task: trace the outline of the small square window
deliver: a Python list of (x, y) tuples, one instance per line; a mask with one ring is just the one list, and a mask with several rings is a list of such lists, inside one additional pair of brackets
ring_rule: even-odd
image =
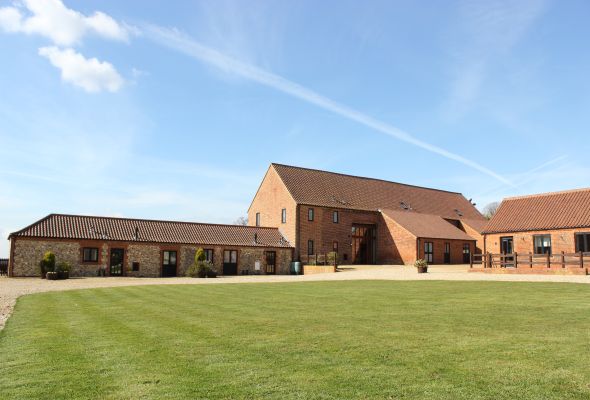
[(204, 253), (205, 251), (206, 261), (213, 263), (213, 259), (214, 251), (213, 249), (206, 249), (205, 248)]
[(133, 262), (132, 265), (132, 271), (136, 272), (139, 271), (140, 265), (140, 263), (138, 262)]
[(83, 262), (98, 262), (98, 258), (99, 252), (98, 248), (83, 248)]

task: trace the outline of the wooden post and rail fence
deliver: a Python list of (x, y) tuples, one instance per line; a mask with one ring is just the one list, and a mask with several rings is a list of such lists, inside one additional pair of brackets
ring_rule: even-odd
[(515, 253), (501, 254), (486, 253), (482, 254), (472, 254), (470, 260), (470, 268), (481, 268), (486, 269), (499, 268), (524, 269), (535, 269), (544, 268), (549, 270), (559, 268), (563, 270), (568, 269), (583, 269), (590, 266), (590, 253), (585, 253), (581, 252), (575, 253), (567, 253), (563, 252), (555, 254), (548, 253), (544, 254), (523, 253), (513, 252)]

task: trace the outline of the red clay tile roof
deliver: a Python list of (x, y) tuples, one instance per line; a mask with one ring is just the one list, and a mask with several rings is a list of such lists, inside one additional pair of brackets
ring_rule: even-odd
[[(264, 247), (291, 247), (289, 243), (284, 239), (277, 228), (252, 227), (246, 226), (167, 221), (89, 216), (52, 214), (31, 225), (9, 236), (19, 237), (59, 238), (93, 240), (91, 239), (125, 241), (167, 243)], [(136, 227), (138, 228), (138, 238), (134, 239)], [(257, 244), (254, 243), (254, 234), (257, 234)]]
[(590, 227), (590, 188), (582, 189), (533, 195), (508, 198), (503, 200), (496, 213), (486, 226), (483, 233), (494, 233), (573, 228)]
[(482, 219), (469, 219), (461, 218), (461, 222), (467, 225), (478, 232), (481, 233), (484, 229), (488, 221), (488, 220), (484, 218)]
[(423, 214), (410, 211), (382, 210), (381, 213), (396, 222), (412, 234), (418, 238), (449, 239), (471, 241), (476, 240), (464, 232), (442, 218), (436, 215)]
[(477, 209), (460, 193), (446, 191), (415, 186), (376, 179), (353, 176), (336, 173), (277, 164), (272, 164), (288, 190), (296, 202), (301, 204), (349, 209), (376, 211), (380, 209), (402, 210), (402, 202), (416, 212), (441, 216), (450, 219), (484, 219)]

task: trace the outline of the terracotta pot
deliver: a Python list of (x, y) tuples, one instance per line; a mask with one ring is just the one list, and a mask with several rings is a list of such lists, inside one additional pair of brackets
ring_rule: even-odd
[(56, 272), (47, 272), (46, 275), (47, 280), (57, 280), (58, 278), (58, 273)]
[(420, 273), (427, 273), (428, 267), (417, 267), (417, 272)]

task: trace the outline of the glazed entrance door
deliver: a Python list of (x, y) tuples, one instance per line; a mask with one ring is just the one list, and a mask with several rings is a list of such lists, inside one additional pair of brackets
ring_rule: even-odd
[(352, 260), (354, 264), (376, 264), (376, 229), (374, 225), (360, 225), (356, 224), (352, 226), (351, 242), (352, 240)]
[[(501, 246), (501, 253), (505, 255), (508, 254), (513, 254), (513, 237), (502, 237), (500, 238)], [(512, 257), (505, 257), (503, 262), (507, 263), (503, 266), (508, 267), (513, 267), (513, 265), (514, 257), (510, 256)]]
[(267, 251), (266, 254), (266, 274), (275, 274), (276, 272), (276, 252), (274, 251)]
[(162, 277), (175, 277), (177, 274), (177, 251), (163, 251), (163, 255), (162, 260), (163, 261), (162, 268)]
[(109, 275), (112, 276), (123, 276), (124, 267), (124, 249), (113, 248), (110, 250), (110, 254)]
[(223, 269), (223, 275), (238, 275), (237, 260), (237, 250), (224, 250)]

